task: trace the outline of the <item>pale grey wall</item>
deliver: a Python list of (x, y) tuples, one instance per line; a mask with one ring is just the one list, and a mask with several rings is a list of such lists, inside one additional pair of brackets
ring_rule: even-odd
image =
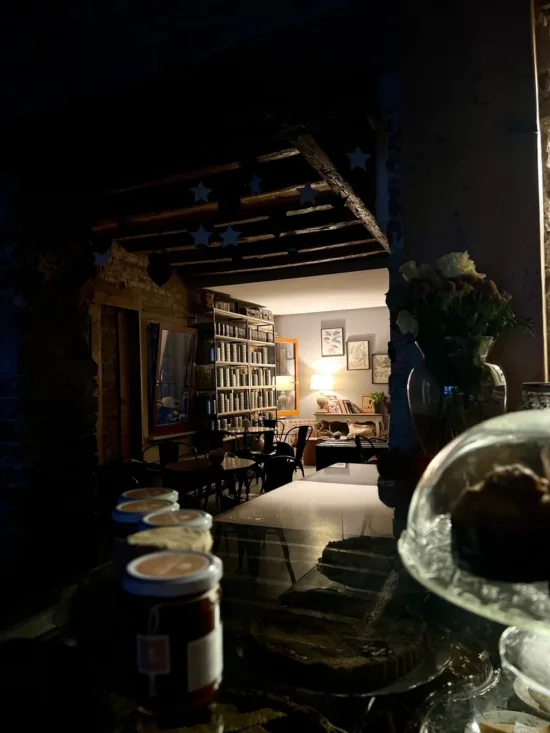
[(344, 327), (344, 341), (365, 340), (370, 341), (370, 353), (387, 353), (387, 346), (389, 339), (389, 310), (385, 307), (280, 316), (275, 317), (277, 336), (299, 339), (300, 418), (313, 418), (318, 407), (316, 402), (317, 392), (309, 390), (311, 374), (316, 373), (334, 373), (334, 393), (339, 397), (349, 399), (360, 406), (362, 396), (374, 391), (383, 391), (388, 393), (388, 385), (371, 385), (372, 370), (347, 371), (346, 357), (321, 357), (321, 328)]

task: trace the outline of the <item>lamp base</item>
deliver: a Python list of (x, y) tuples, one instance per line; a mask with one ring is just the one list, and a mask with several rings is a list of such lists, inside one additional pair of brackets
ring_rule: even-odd
[(323, 395), (319, 395), (317, 398), (317, 402), (320, 411), (326, 411), (325, 409), (328, 403), (328, 402), (327, 398)]

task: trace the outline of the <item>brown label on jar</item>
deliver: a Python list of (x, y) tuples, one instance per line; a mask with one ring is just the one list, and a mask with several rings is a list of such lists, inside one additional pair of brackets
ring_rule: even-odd
[(144, 499), (157, 497), (166, 494), (166, 489), (160, 488), (152, 488), (150, 489), (139, 489), (131, 490), (125, 493), (125, 498), (138, 499)]
[(148, 675), (168, 674), (171, 670), (170, 657), (170, 641), (168, 636), (164, 635), (145, 635), (137, 634), (137, 668), (140, 673)]
[(136, 565), (135, 569), (140, 575), (155, 579), (172, 579), (185, 577), (208, 567), (208, 562), (207, 558), (197, 555), (174, 553), (175, 554), (159, 555), (145, 559)]
[(195, 520), (201, 516), (197, 512), (189, 511), (173, 511), (169, 512), (162, 512), (147, 520), (149, 524), (161, 526), (178, 525)]
[(117, 511), (132, 513), (146, 513), (165, 508), (168, 508), (172, 506), (172, 502), (165, 500), (156, 500), (152, 499), (148, 501), (146, 500), (130, 501), (117, 507)]

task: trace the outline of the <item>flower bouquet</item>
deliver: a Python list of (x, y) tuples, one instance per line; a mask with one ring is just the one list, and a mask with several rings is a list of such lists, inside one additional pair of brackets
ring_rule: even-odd
[(434, 265), (407, 262), (399, 270), (408, 284), (405, 302), (397, 317), (397, 325), (403, 334), (411, 334), (420, 349), (425, 361), (411, 372), (408, 386), (409, 404), (418, 435), (425, 452), (434, 453), (462, 431), (483, 420), (506, 411), (506, 383), (502, 369), (486, 362), (490, 347), (502, 334), (516, 328), (530, 329), (530, 322), (517, 316), (512, 309), (510, 293), (499, 290), (494, 281), (477, 271), (475, 263), (466, 252), (453, 252), (438, 259)]

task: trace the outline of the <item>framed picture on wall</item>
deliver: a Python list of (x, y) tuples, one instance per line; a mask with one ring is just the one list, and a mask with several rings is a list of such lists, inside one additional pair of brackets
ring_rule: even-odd
[(388, 384), (391, 370), (391, 362), (389, 356), (386, 354), (372, 354), (372, 384)]
[(327, 328), (321, 329), (321, 353), (322, 357), (337, 356), (344, 356), (344, 335), (343, 328)]
[(347, 346), (347, 370), (366, 370), (370, 369), (369, 346), (369, 341), (363, 340), (359, 341), (348, 341)]

